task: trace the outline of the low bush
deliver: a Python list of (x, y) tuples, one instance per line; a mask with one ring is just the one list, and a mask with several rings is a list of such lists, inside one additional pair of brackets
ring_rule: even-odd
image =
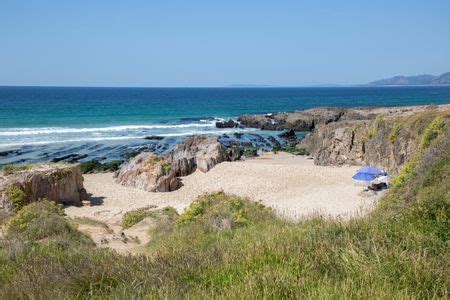
[(31, 241), (36, 241), (51, 237), (60, 236), (64, 237), (65, 239), (81, 241), (86, 238), (72, 226), (64, 217), (64, 213), (61, 207), (53, 202), (47, 201), (43, 201), (35, 202), (28, 205), (21, 209), (17, 214), (10, 218), (6, 224), (7, 234), (17, 237), (21, 237)]
[(6, 175), (12, 174), (12, 173), (26, 170), (30, 170), (32, 166), (30, 165), (18, 165), (20, 166), (12, 165), (4, 165), (2, 169)]
[(434, 139), (438, 136), (444, 132), (446, 125), (445, 121), (440, 117), (436, 117), (425, 130), (425, 131), (422, 138), (421, 143), (422, 148), (428, 148), (431, 144)]
[(83, 174), (91, 173), (106, 172), (113, 172), (118, 170), (120, 166), (123, 162), (123, 160), (114, 160), (109, 162), (103, 163), (97, 160), (91, 160), (89, 161), (80, 163), (81, 170)]
[(178, 215), (178, 214), (175, 208), (168, 206), (164, 208), (156, 210), (142, 209), (135, 210), (125, 213), (122, 219), (122, 228), (125, 229), (129, 228), (135, 225), (143, 220), (148, 217), (151, 217), (156, 219), (160, 219), (163, 217), (168, 217), (174, 220)]
[(390, 143), (393, 144), (396, 140), (400, 132), (401, 128), (402, 127), (398, 124), (395, 124), (390, 133), (388, 138)]
[(26, 194), (20, 187), (13, 185), (9, 187), (8, 192), (8, 197), (9, 199), (13, 204), (15, 211), (19, 211), (24, 206), (26, 198)]

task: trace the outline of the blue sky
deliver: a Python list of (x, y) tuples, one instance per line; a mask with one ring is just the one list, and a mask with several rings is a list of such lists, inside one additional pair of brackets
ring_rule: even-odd
[(399, 74), (442, 73), (450, 70), (450, 0), (370, 1), (343, 0), (339, 1), (194, 1), (40, 1), (0, 0), (0, 85), (128, 86), (226, 86), (232, 84), (255, 84), (289, 86), (328, 84), (356, 84)]

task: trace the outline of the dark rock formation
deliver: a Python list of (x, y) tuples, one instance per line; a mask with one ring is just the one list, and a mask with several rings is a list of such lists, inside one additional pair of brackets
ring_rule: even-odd
[(82, 201), (87, 199), (87, 194), (83, 186), (83, 179), (79, 165), (55, 164), (40, 164), (21, 170), (8, 172), (8, 175), (4, 174), (0, 174), (0, 207), (5, 208), (8, 212), (30, 203), (44, 199), (67, 205), (81, 205)]
[(152, 136), (148, 136), (144, 137), (144, 139), (149, 140), (162, 140), (165, 138), (161, 136), (157, 136), (153, 135)]
[(294, 130), (292, 129), (290, 129), (278, 135), (278, 137), (285, 139), (289, 141), (296, 141), (297, 138)]
[(234, 128), (238, 127), (239, 124), (231, 119), (227, 120), (229, 121), (219, 121), (215, 122), (216, 129), (217, 128)]
[(300, 111), (296, 111), (288, 113), (279, 113), (272, 115), (243, 115), (238, 118), (238, 121), (246, 127), (257, 128), (264, 130), (282, 130), (291, 129), (297, 131), (311, 131), (317, 124), (329, 124), (327, 123), (338, 121), (344, 113), (346, 109), (336, 108), (316, 108), (314, 109)]

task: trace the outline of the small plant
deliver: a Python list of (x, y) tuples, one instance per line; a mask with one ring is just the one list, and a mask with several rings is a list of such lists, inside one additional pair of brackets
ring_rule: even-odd
[(72, 169), (68, 168), (64, 168), (64, 169), (57, 171), (53, 176), (53, 178), (56, 180), (54, 181), (59, 181), (65, 178), (66, 178), (72, 174)]
[(15, 211), (17, 211), (21, 210), (25, 203), (24, 204), (26, 197), (26, 193), (20, 188), (16, 186), (11, 186), (9, 189), (8, 196), (11, 202), (13, 203)]
[(158, 156), (155, 155), (151, 157), (147, 162), (147, 164), (148, 164), (152, 166), (156, 165), (156, 163), (157, 163), (162, 159)]
[(402, 127), (398, 124), (395, 124), (388, 138), (391, 144), (393, 144), (396, 140), (400, 132), (401, 128)]
[(129, 228), (135, 225), (144, 219), (148, 217), (155, 217), (156, 215), (155, 211), (146, 210), (142, 209), (126, 212), (122, 219), (122, 228), (125, 229)]
[(445, 121), (440, 117), (436, 117), (425, 130), (424, 134), (421, 141), (421, 145), (423, 149), (424, 149), (428, 148), (431, 144), (433, 140), (435, 140), (438, 136), (444, 132), (446, 125)]
[(354, 134), (360, 129), (361, 125), (360, 123), (356, 123), (352, 128), (352, 133)]
[(13, 174), (11, 173), (22, 171), (31, 169), (31, 166), (29, 165), (16, 166), (12, 165), (5, 165), (4, 167), (3, 165), (3, 170), (6, 175)]
[(164, 172), (164, 174), (169, 174), (171, 170), (172, 166), (170, 162), (167, 161), (163, 161), (161, 164), (161, 166)]
[(367, 138), (370, 139), (376, 136), (377, 133), (375, 128), (371, 128), (367, 133)]

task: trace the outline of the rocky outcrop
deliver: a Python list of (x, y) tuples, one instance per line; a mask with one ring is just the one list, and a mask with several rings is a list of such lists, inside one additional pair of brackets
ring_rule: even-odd
[(243, 115), (238, 118), (238, 120), (243, 126), (254, 128), (259, 128), (263, 130), (281, 130), (290, 129), (298, 131), (309, 131), (319, 124), (327, 124), (339, 120), (346, 110), (339, 108), (315, 108), (302, 111), (296, 111), (288, 113), (279, 113), (272, 115)]
[[(418, 112), (428, 111), (430, 106), (406, 106), (402, 107), (375, 107), (353, 108), (315, 108), (301, 111), (285, 112), (275, 114), (259, 115), (243, 115), (238, 118), (239, 122), (246, 127), (257, 128), (264, 130), (282, 130), (291, 129), (297, 131), (312, 131), (316, 126), (342, 121), (369, 120), (374, 120), (378, 115), (382, 114), (385, 116), (405, 116), (414, 114)], [(441, 111), (450, 108), (450, 105), (440, 105), (433, 108)]]
[(297, 139), (295, 131), (292, 129), (285, 131), (277, 136), (291, 142), (295, 142)]
[(216, 128), (237, 128), (239, 124), (231, 119), (227, 120), (229, 121), (219, 121), (215, 122), (215, 124)]
[(181, 185), (180, 180), (176, 177), (171, 165), (167, 159), (160, 157), (151, 152), (143, 152), (130, 160), (129, 162), (120, 168), (116, 174), (116, 182), (125, 186), (129, 186), (152, 192), (169, 192), (178, 189)]
[(17, 210), (22, 206), (40, 200), (45, 199), (66, 205), (81, 205), (82, 201), (87, 199), (87, 195), (86, 191), (83, 187), (83, 179), (79, 165), (55, 164), (40, 164), (24, 168), (10, 171), (6, 174), (0, 174), (0, 206), (8, 211)]
[(217, 137), (193, 136), (178, 145), (170, 152), (166, 155), (161, 157), (151, 152), (144, 152), (135, 157), (128, 163), (122, 166), (116, 174), (117, 178), (116, 182), (126, 186), (130, 186), (153, 192), (168, 192), (178, 189), (181, 185), (181, 181), (178, 177), (189, 175), (198, 169), (203, 172), (207, 172), (218, 163), (229, 160), (227, 152), (223, 145), (217, 141)]
[(225, 148), (215, 137), (197, 136), (192, 136), (174, 148), (167, 156), (167, 158), (171, 163), (176, 176), (185, 176), (192, 173), (197, 169), (203, 172), (207, 172), (218, 163), (229, 160), (227, 152)]
[(345, 164), (366, 165), (375, 165), (395, 173), (406, 162), (413, 157), (420, 147), (420, 141), (426, 129), (436, 117), (440, 116), (448, 122), (449, 113), (432, 109), (406, 116), (393, 116), (379, 115), (375, 120), (341, 121), (317, 126), (314, 131), (298, 144), (297, 148), (307, 150), (314, 158), (315, 165), (341, 165)]

